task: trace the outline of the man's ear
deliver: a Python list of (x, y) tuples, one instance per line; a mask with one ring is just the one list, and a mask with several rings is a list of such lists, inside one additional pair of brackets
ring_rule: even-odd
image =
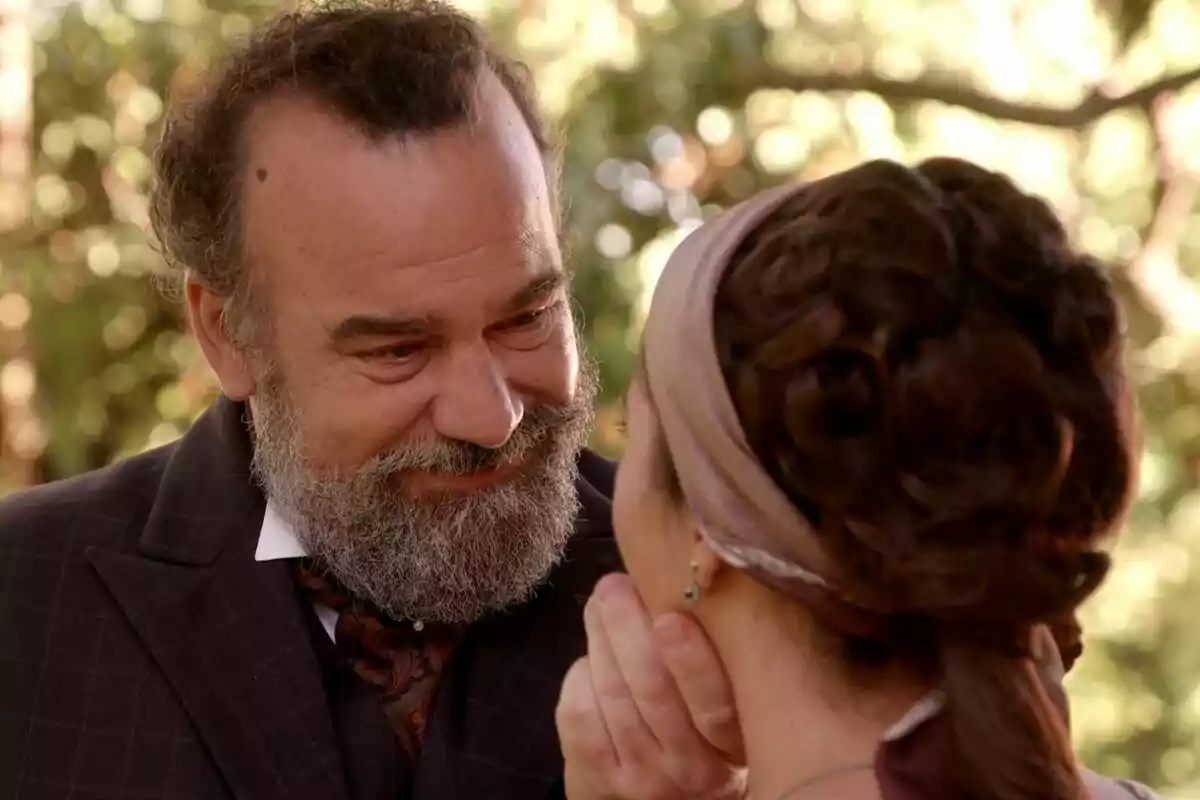
[(193, 278), (188, 276), (185, 288), (189, 322), (192, 330), (210, 366), (216, 374), (225, 395), (237, 402), (245, 401), (254, 394), (256, 386), (252, 366), (245, 352), (229, 339), (224, 323), (225, 301)]

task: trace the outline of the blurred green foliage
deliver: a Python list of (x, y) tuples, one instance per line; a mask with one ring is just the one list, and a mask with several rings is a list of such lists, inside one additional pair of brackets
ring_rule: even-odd
[[(507, 4), (462, 2), (532, 64), (547, 110), (562, 126), (567, 231), (589, 346), (604, 368), (596, 446), (619, 453), (611, 406), (630, 370), (646, 293), (672, 245), (702, 215), (788, 177), (820, 175), (873, 155), (913, 159), (936, 153), (958, 154), (1007, 171), (1058, 206), (1083, 245), (1111, 263), (1128, 312), (1133, 362), (1146, 421), (1142, 492), (1118, 547), (1115, 575), (1086, 612), (1088, 651), (1070, 682), (1077, 742), (1089, 763), (1104, 772), (1137, 778), (1181, 798), (1200, 796), (1200, 585), (1200, 222), (1196, 215), (1200, 129), (1200, 6), (1188, 0), (757, 0), (597, 0), (575, 3), (528, 0)], [(28, 191), (25, 217), (0, 237), (0, 426), (0, 492), (89, 470), (178, 436), (217, 391), (200, 356), (183, 331), (178, 306), (153, 288), (160, 261), (145, 235), (149, 155), (166, 98), (279, 3), (260, 0), (83, 0), (38, 10), (32, 23), (33, 117), (25, 135), (32, 174), (0, 185), (0, 199)]]

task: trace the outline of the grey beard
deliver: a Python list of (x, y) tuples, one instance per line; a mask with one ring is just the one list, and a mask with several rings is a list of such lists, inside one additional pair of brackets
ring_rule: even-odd
[[(262, 378), (254, 409), (254, 472), (279, 515), (290, 524), (312, 559), (356, 597), (371, 603), (393, 618), (446, 623), (466, 623), (525, 601), (562, 557), (578, 511), (576, 458), (587, 440), (597, 382), (594, 366), (587, 362), (581, 367), (579, 387), (569, 406), (542, 406), (531, 409), (506, 443), (496, 450), (449, 439), (403, 443), (375, 456), (353, 470), (337, 473), (317, 470), (306, 461), (297, 413), (288, 401), (282, 381), (269, 370)], [(408, 469), (460, 474), (518, 461), (524, 464), (519, 476), (465, 495), (414, 498), (400, 490), (397, 476)]]

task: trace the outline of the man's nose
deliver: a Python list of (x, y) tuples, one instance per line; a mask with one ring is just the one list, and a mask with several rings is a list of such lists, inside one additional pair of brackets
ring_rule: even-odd
[(511, 390), (502, 367), (484, 342), (452, 354), (433, 411), (433, 422), (438, 433), (447, 438), (468, 442), (487, 448), (497, 448), (505, 444), (523, 418), (524, 408), (521, 398)]

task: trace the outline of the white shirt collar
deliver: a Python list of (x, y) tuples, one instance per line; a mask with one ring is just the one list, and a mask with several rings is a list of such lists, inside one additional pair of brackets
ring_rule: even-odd
[[(259, 562), (307, 557), (308, 551), (298, 539), (290, 525), (280, 516), (269, 501), (266, 508), (254, 559)], [(336, 641), (336, 626), (338, 615), (336, 611), (314, 601), (312, 605), (323, 628), (332, 640)]]
[(278, 513), (269, 501), (266, 508), (255, 555), (255, 561), (268, 561), (286, 559), (302, 558), (308, 555), (307, 550), (297, 537), (291, 527)]

